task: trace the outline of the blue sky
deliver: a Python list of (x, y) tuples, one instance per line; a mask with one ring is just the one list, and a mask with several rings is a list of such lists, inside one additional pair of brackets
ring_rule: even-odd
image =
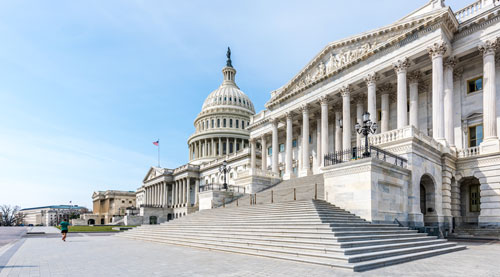
[[(226, 48), (231, 45), (238, 86), (252, 99), (257, 111), (262, 110), (270, 92), (284, 84), (329, 42), (389, 24), (425, 4), (427, 0), (299, 1), (35, 1), (0, 1), (0, 203), (27, 207), (43, 205), (72, 203), (91, 207), (92, 191), (112, 189), (136, 190), (149, 167), (156, 164), (156, 147), (151, 143), (159, 137), (161, 142), (161, 165), (174, 168), (188, 161), (187, 138), (193, 131), (193, 121), (200, 110), (206, 96), (221, 84)], [(446, 2), (456, 11), (472, 2), (465, 0), (451, 0)]]

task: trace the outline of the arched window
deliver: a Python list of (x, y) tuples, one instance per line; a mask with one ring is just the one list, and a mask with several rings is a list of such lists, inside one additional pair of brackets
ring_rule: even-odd
[(205, 128), (205, 124), (206, 123), (202, 122), (202, 130), (206, 129)]
[(224, 117), (223, 122), (223, 126), (225, 129), (226, 125), (226, 120)]
[(232, 128), (233, 126), (233, 121), (231, 118), (229, 121), (229, 127)]
[(215, 120), (211, 119), (211, 128), (214, 128), (214, 121)]
[(217, 119), (217, 128), (220, 128), (220, 119)]
[(235, 124), (236, 124), (235, 128), (239, 128), (239, 121), (237, 118)]
[(245, 128), (244, 125), (245, 127), (245, 122), (242, 120), (241, 126), (243, 130)]
[(209, 122), (210, 121), (206, 120), (206, 124), (207, 130), (209, 127)]

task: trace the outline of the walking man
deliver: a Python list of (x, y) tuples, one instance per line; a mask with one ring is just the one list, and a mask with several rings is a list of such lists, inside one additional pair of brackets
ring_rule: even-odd
[(64, 220), (60, 223), (61, 229), (62, 239), (65, 243), (66, 239), (66, 238), (68, 230), (69, 223), (65, 220), (67, 219), (62, 219)]

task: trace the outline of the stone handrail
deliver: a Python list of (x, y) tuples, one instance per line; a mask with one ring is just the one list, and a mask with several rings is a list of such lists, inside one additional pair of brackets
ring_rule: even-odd
[(443, 152), (443, 146), (433, 138), (426, 135), (412, 125), (408, 126), (398, 129), (392, 130), (382, 133), (374, 135), (369, 138), (370, 145), (378, 145), (392, 142), (403, 139), (410, 138), (416, 138), (422, 141), (436, 149)]
[(246, 177), (254, 175), (255, 176), (261, 176), (273, 178), (280, 178), (279, 174), (268, 170), (262, 171), (264, 170), (257, 168), (253, 168), (255, 169), (249, 169), (245, 171), (241, 172), (240, 172), (238, 177)]
[(455, 13), (456, 18), (459, 22), (463, 22), (477, 15), (482, 12), (499, 4), (500, 0), (478, 0)]
[(470, 157), (480, 155), (480, 147), (478, 146), (474, 147), (472, 147), (464, 149), (458, 150), (457, 155), (459, 158)]
[[(239, 156), (249, 155), (251, 150), (248, 146), (247, 148), (244, 148), (225, 156), (217, 158), (209, 162), (205, 163), (201, 165), (200, 166), (201, 169), (212, 166), (216, 164), (222, 163), (224, 160), (228, 161), (233, 158), (235, 158)], [(256, 154), (260, 154), (260, 150), (256, 150)]]

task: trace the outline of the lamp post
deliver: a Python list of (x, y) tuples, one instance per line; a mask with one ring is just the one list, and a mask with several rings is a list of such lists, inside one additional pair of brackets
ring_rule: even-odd
[(227, 166), (227, 162), (225, 159), (222, 164), (219, 168), (219, 171), (222, 175), (223, 173), (224, 178), (223, 189), (227, 190), (228, 188), (226, 180), (226, 175), (231, 169), (231, 167), (229, 166)]
[(365, 152), (363, 153), (363, 157), (370, 157), (370, 153), (368, 150), (368, 136), (369, 134), (373, 134), (376, 132), (377, 128), (377, 123), (370, 120), (370, 113), (366, 112), (362, 115), (363, 124), (361, 125), (357, 123), (356, 122), (355, 129), (358, 134), (362, 134), (365, 138)]

